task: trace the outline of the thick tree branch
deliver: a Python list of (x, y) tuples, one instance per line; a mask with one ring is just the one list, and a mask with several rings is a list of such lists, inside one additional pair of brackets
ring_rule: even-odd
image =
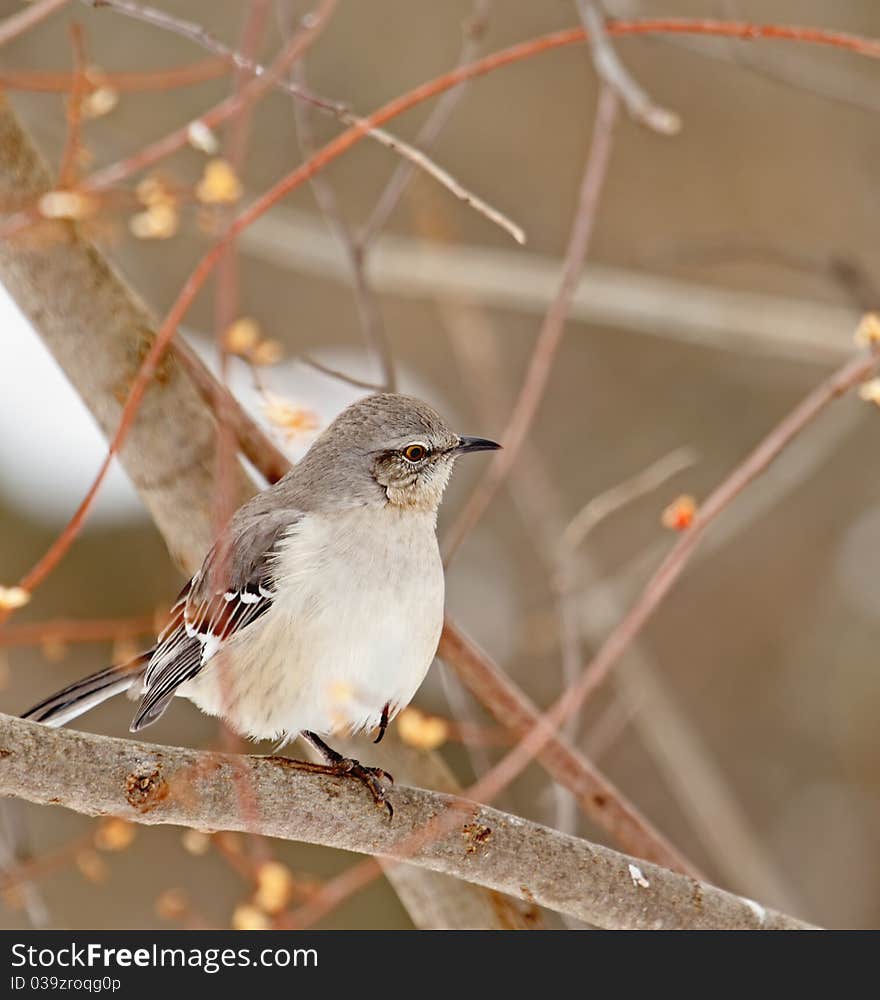
[[(145, 824), (175, 824), (211, 830), (237, 830), (403, 860), (533, 902), (604, 928), (808, 929), (807, 924), (701, 882), (463, 799), (405, 786), (393, 788), (394, 820), (375, 807), (358, 783), (351, 780), (304, 773), (271, 759), (209, 753), (158, 746), (47, 727), (0, 715), (0, 793), (44, 804), (57, 804), (90, 815), (110, 815)], [(242, 816), (235, 785), (244, 770), (257, 809)], [(441, 816), (445, 818), (436, 836), (419, 836)]]

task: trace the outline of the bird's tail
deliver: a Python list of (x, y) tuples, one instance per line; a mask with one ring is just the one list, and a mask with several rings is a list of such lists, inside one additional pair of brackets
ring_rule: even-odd
[(110, 666), (77, 681), (52, 695), (27, 711), (22, 718), (43, 723), (53, 727), (61, 727), (106, 700), (129, 689), (140, 682), (153, 651), (147, 650), (124, 664)]

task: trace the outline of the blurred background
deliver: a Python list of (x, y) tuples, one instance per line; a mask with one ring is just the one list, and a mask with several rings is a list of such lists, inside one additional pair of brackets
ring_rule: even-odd
[[(876, 62), (825, 47), (683, 38), (618, 39), (617, 53), (654, 99), (682, 116), (681, 134), (664, 138), (621, 114), (583, 281), (530, 439), (506, 487), (461, 546), (448, 572), (448, 611), (540, 706), (549, 705), (565, 685), (557, 554), (565, 527), (591, 499), (686, 447), (680, 471), (596, 524), (571, 560), (576, 652), (583, 663), (621, 616), (676, 538), (662, 523), (662, 511), (683, 493), (700, 501), (797, 401), (848, 355), (859, 315), (880, 303), (880, 251), (877, 246), (880, 73)], [(854, 393), (831, 407), (715, 525), (676, 589), (570, 733), (634, 802), (717, 883), (826, 926), (871, 928), (880, 924), (880, 777), (877, 554), (880, 550), (880, 480), (874, 468), (880, 413)], [(587, 48), (573, 45), (497, 71), (469, 87), (431, 151), (439, 164), (526, 229), (526, 249), (422, 175), (414, 178), (376, 244), (367, 271), (378, 292), (379, 319), (403, 389), (430, 400), (463, 432), (501, 438), (559, 274), (594, 116), (598, 87)], [(258, 370), (234, 358), (229, 375), (235, 391), (293, 458), (345, 404), (366, 391), (315, 370), (306, 357), (365, 381), (382, 378), (375, 354), (366, 345), (346, 257), (309, 188), (304, 186), (244, 235), (239, 246), (239, 314), (256, 322), (275, 362)], [(227, 856), (250, 849), (169, 828), (103, 829), (95, 843), (95, 821), (59, 809), (23, 808), (26, 837), (36, 859), (31, 889), (6, 883), (2, 926), (119, 927), (247, 924), (248, 888)], [(117, 640), (0, 645), (0, 709), (12, 714), (147, 639), (146, 624), (173, 598), (183, 581), (133, 490), (117, 471), (72, 551), (14, 620), (120, 619)], [(11, 299), (0, 303), (0, 582), (10, 586), (45, 550), (79, 503), (104, 454), (104, 438)], [(364, 113), (456, 64), (473, 2), (343, 1), (305, 63), (310, 88)], [(156, 70), (198, 62), (208, 55), (187, 38), (75, 3), (0, 50), (0, 72), (71, 69), (70, 20), (82, 24), (88, 60), (105, 71)], [(198, 203), (182, 198), (176, 230), (165, 239), (140, 239), (130, 226), (135, 197), (95, 219), (93, 236), (159, 316), (212, 238)], [(127, 156), (227, 96), (231, 80), (224, 76), (167, 93), (122, 93), (112, 108), (84, 122), (85, 172)], [(693, 16), (818, 25), (878, 38), (880, 7), (869, 0), (608, 1), (612, 16)], [(276, 91), (256, 106), (241, 177), (247, 202), (302, 159), (291, 100)], [(390, 151), (363, 141), (326, 171), (342, 218), (358, 226), (367, 219), (398, 161)], [(478, 54), (579, 22), (570, 0), (498, 0), (475, 5), (488, 14)], [(596, 840), (602, 837), (534, 765), (498, 802), (501, 807)], [(9, 96), (47, 160), (58, 168), (67, 132), (64, 94), (9, 90)], [(325, 927), (407, 927), (409, 920), (388, 883), (378, 882), (327, 917)], [(498, 734), (489, 719), (436, 664), (415, 702), (423, 712)], [(162, 7), (237, 46), (249, 4), (170, 0)], [(273, 844), (303, 895), (354, 859), (326, 848)], [(217, 723), (180, 701), (149, 732), (151, 741), (197, 746), (218, 746)], [(499, 753), (491, 738), (465, 747), (451, 728), (439, 749), (464, 783)], [(191, 192), (205, 171), (206, 153), (188, 147), (152, 171), (171, 190)], [(268, 61), (310, 5), (292, 0), (271, 9), (260, 54)], [(441, 539), (478, 483), (477, 462), (459, 467), (440, 515)], [(204, 294), (187, 317), (186, 336), (214, 364), (212, 294)], [(89, 731), (126, 736), (132, 705), (117, 699), (76, 722)], [(411, 140), (431, 110), (425, 105), (394, 121), (392, 130)], [(333, 118), (311, 118), (320, 143), (340, 130)], [(1, 0), (4, 18), (22, 5)]]

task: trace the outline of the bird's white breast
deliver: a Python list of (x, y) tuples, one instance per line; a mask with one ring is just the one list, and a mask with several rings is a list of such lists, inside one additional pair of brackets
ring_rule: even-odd
[(294, 526), (280, 547), (274, 582), (275, 595), (271, 609), (225, 648), (181, 693), (212, 714), (224, 715), (238, 731), (260, 738), (276, 738), (307, 730), (323, 734), (377, 726), (385, 703), (391, 703), (392, 712), (407, 705), (419, 687), (434, 656), (442, 627), (444, 584), (432, 513), (372, 507), (330, 515), (306, 515)]

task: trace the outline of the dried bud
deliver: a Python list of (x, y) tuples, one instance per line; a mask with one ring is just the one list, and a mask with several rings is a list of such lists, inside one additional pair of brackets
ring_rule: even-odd
[(863, 317), (858, 326), (854, 335), (854, 342), (860, 347), (870, 347), (880, 343), (880, 316), (876, 313), (868, 313)]
[(289, 869), (283, 863), (276, 861), (270, 861), (260, 865), (257, 874), (257, 888), (254, 898), (254, 905), (267, 914), (274, 915), (280, 913), (288, 904), (293, 893), (294, 885), (294, 879)]
[(188, 140), (191, 147), (208, 155), (215, 155), (219, 148), (219, 144), (215, 134), (201, 119), (190, 123), (188, 130)]
[(232, 918), (232, 928), (238, 930), (268, 930), (271, 925), (265, 913), (252, 904), (241, 904), (235, 908)]
[(63, 640), (55, 638), (50, 638), (43, 641), (41, 645), (41, 649), (45, 659), (49, 662), (59, 662), (65, 658), (68, 650), (68, 646)]
[(31, 595), (28, 591), (19, 586), (6, 587), (0, 586), (0, 610), (16, 610), (26, 605), (30, 600)]
[(449, 726), (447, 721), (440, 717), (427, 715), (420, 710), (411, 706), (400, 713), (397, 721), (399, 734), (402, 741), (408, 745), (415, 748), (428, 751), (436, 749), (446, 742), (449, 736)]
[(876, 378), (862, 384), (858, 390), (860, 398), (866, 401), (873, 402), (880, 407), (880, 378)]
[(129, 222), (130, 231), (137, 239), (167, 239), (172, 237), (176, 234), (179, 224), (179, 217), (176, 209), (173, 205), (157, 203), (145, 211), (134, 215)]
[(180, 889), (167, 889), (157, 898), (155, 904), (155, 910), (158, 916), (165, 920), (178, 920), (186, 914), (189, 908), (189, 901), (186, 893)]
[(98, 118), (109, 113), (118, 105), (119, 95), (116, 90), (108, 86), (99, 86), (84, 98), (81, 105), (81, 110), (83, 117), (90, 119)]
[(146, 175), (137, 185), (135, 191), (138, 200), (148, 208), (158, 204), (176, 206), (178, 199), (168, 180), (159, 174)]
[(266, 392), (263, 398), (263, 410), (266, 417), (272, 424), (282, 430), (288, 438), (293, 438), (316, 430), (319, 426), (317, 415), (311, 410), (297, 406), (271, 393)]
[(224, 346), (228, 352), (238, 355), (247, 355), (259, 344), (262, 336), (258, 323), (250, 317), (240, 317), (229, 326), (224, 335)]
[(78, 852), (75, 859), (77, 868), (85, 878), (94, 883), (105, 881), (109, 873), (107, 866), (103, 860), (96, 851), (90, 849), (86, 849)]
[(108, 851), (121, 851), (127, 848), (134, 840), (136, 833), (135, 825), (118, 818), (109, 818), (100, 823), (94, 835), (94, 844), (98, 849)]
[(196, 198), (201, 202), (208, 205), (233, 203), (240, 199), (243, 193), (241, 183), (231, 165), (225, 160), (221, 158), (209, 160), (206, 165), (201, 179), (196, 187)]
[(263, 340), (254, 348), (251, 354), (251, 360), (253, 364), (266, 367), (276, 364), (283, 358), (283, 350), (282, 346), (278, 341), (272, 340)]
[(196, 856), (201, 856), (207, 853), (211, 845), (211, 840), (210, 835), (201, 830), (189, 829), (182, 834), (182, 844), (185, 850), (189, 853)]
[(78, 220), (86, 218), (93, 214), (95, 210), (95, 202), (93, 198), (75, 191), (55, 190), (43, 194), (37, 204), (38, 211), (45, 219), (61, 219)]

